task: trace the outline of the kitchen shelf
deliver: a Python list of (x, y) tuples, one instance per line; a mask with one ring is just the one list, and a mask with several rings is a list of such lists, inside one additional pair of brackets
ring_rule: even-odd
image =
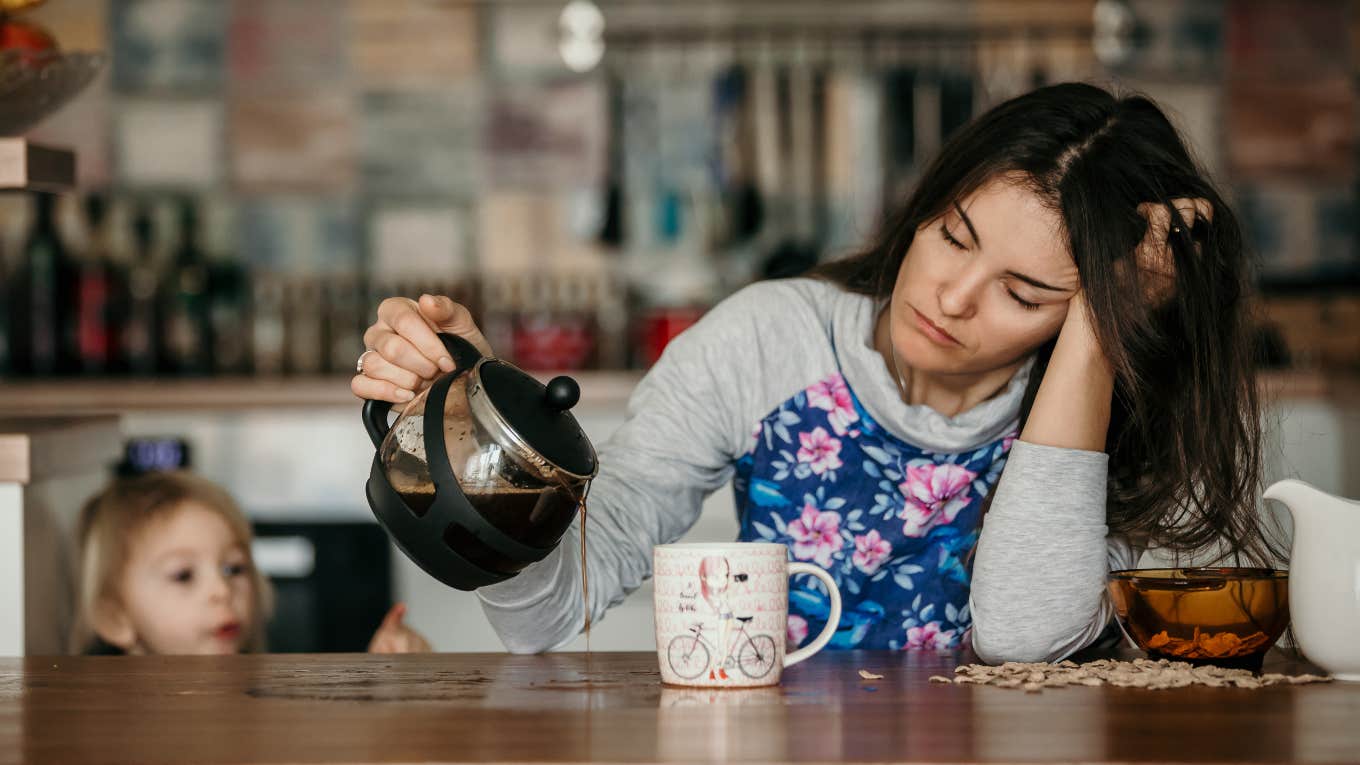
[[(90, 380), (68, 379), (0, 381), (0, 417), (39, 417), (60, 415), (115, 414), (150, 411), (200, 411), (278, 408), (334, 408), (357, 407), (359, 403), (349, 389), (350, 376), (312, 376), (308, 377), (191, 379), (106, 379)], [(594, 371), (570, 373), (580, 384), (582, 393), (579, 407), (622, 408), (643, 373), (639, 371)], [(534, 373), (545, 382), (553, 373)]]
[[(305, 377), (191, 379), (73, 379), (0, 381), (0, 418), (132, 413), (150, 411), (222, 411), (273, 408), (344, 408), (358, 405), (349, 388), (349, 376), (313, 376)], [(1270, 399), (1320, 399), (1360, 404), (1360, 372), (1283, 370), (1261, 373), (1262, 392)], [(622, 409), (644, 372), (633, 370), (570, 373), (581, 384), (581, 407)], [(534, 373), (545, 382), (554, 373)]]

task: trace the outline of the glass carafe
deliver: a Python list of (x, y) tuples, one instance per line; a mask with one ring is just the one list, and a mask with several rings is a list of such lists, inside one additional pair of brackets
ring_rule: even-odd
[(579, 397), (579, 387), (568, 377), (553, 378), (546, 386), (507, 362), (481, 356), (470, 343), (450, 335), (440, 335), (457, 366), (408, 403), (390, 427), (386, 424), (390, 403), (366, 401), (363, 418), (377, 449), (367, 489), (371, 508), (405, 554), (435, 578), (465, 591), (506, 579), (551, 552), (574, 519), (597, 467), (594, 449), (570, 412)]

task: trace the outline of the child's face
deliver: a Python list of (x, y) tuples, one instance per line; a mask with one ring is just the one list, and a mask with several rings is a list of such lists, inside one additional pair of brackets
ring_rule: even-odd
[(121, 585), (122, 613), (132, 632), (132, 644), (121, 646), (133, 653), (170, 654), (229, 654), (239, 652), (254, 628), (253, 620), (256, 594), (245, 548), (222, 516), (196, 503), (188, 501), (173, 513), (141, 531), (131, 542), (130, 558)]

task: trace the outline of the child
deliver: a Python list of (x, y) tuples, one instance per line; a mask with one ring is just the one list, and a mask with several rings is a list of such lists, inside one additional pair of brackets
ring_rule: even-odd
[[(163, 472), (116, 480), (85, 504), (78, 523), (78, 551), (81, 567), (73, 650), (93, 654), (225, 654), (263, 651), (272, 595), (267, 581), (252, 563), (250, 524), (227, 492), (206, 479), (184, 472)], [(400, 622), (405, 607), (399, 603), (382, 623), (369, 649), (376, 652), (429, 651), (426, 640)]]

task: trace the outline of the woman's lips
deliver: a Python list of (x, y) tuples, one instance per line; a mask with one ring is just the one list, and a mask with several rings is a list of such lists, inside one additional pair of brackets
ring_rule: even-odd
[(913, 307), (913, 313), (919, 330), (930, 339), (940, 345), (949, 347), (962, 345), (958, 340), (941, 328), (936, 325)]

